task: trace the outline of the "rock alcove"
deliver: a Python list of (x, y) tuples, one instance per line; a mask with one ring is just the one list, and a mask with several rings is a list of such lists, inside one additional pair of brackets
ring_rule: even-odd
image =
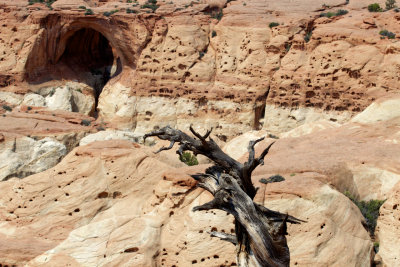
[(95, 89), (96, 102), (104, 86), (112, 76), (118, 75), (121, 70), (121, 62), (106, 37), (105, 37), (99, 32), (90, 28), (82, 28), (74, 33), (71, 37), (68, 38), (65, 49), (57, 64), (65, 65), (72, 69), (74, 76), (78, 77), (78, 79), (84, 81)]
[(116, 50), (108, 39), (100, 32), (90, 27), (76, 28), (50, 38), (50, 29), (47, 30), (48, 37), (46, 43), (38, 43), (33, 49), (29, 57), (25, 67), (26, 73), (25, 79), (32, 84), (40, 84), (47, 82), (54, 81), (58, 86), (64, 82), (70, 81), (84, 83), (93, 89), (92, 93), (95, 100), (95, 108), (97, 108), (97, 102), (103, 88), (108, 81), (122, 72), (122, 62)]

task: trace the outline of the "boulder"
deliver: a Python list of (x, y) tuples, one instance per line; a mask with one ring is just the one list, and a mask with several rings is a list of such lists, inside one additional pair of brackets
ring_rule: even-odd
[(72, 95), (70, 91), (67, 87), (61, 87), (53, 89), (54, 90), (50, 95), (46, 96), (46, 105), (49, 109), (54, 110), (59, 110), (72, 111), (72, 107), (71, 103)]
[(381, 261), (383, 266), (387, 267), (391, 266), (396, 267), (400, 266), (400, 248), (399, 244), (400, 236), (400, 183), (397, 183), (393, 188), (384, 204), (381, 206), (376, 229), (375, 234), (376, 238), (379, 243), (379, 250), (378, 255)]
[(33, 138), (25, 137), (19, 137), (21, 138), (16, 138), (12, 141), (1, 144), (0, 155), (0, 180), (5, 180), (15, 176), (21, 178), (25, 177), (25, 176), (44, 171), (56, 165), (67, 152), (65, 145), (49, 137), (39, 140), (34, 140)]
[(30, 93), (32, 94), (26, 94), (23, 99), (22, 104), (28, 106), (42, 107), (46, 106), (46, 99), (42, 96), (38, 94)]

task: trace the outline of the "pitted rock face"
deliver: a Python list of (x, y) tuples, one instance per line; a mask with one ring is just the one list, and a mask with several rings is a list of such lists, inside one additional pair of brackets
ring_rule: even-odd
[[(95, 98), (95, 107), (102, 118), (123, 129), (149, 130), (169, 124), (182, 128), (193, 122), (209, 129), (212, 125), (220, 135), (225, 135), (220, 127), (228, 128), (230, 137), (250, 130), (263, 128), (276, 134), (290, 130), (300, 125), (324, 119), (342, 123), (365, 108), (378, 97), (398, 90), (396, 81), (399, 50), (398, 44), (379, 35), (379, 29), (384, 27), (395, 33), (399, 15), (393, 11), (370, 14), (359, 1), (347, 5), (339, 1), (328, 6), (322, 1), (285, 1), (276, 2), (253, 0), (249, 1), (203, 1), (196, 3), (181, 1), (156, 4), (161, 6), (153, 13), (148, 9), (140, 7), (145, 3), (91, 3), (83, 5), (80, 1), (68, 3), (57, 1), (53, 11), (40, 4), (29, 5), (29, 11), (24, 11), (25, 1), (6, 8), (2, 15), (7, 21), (1, 29), (5, 36), (14, 36), (12, 42), (2, 44), (5, 55), (0, 68), (3, 91), (24, 93), (39, 90), (41, 81), (50, 81), (62, 87), (65, 80), (80, 80), (94, 89), (90, 94)], [(329, 18), (320, 16), (321, 12), (333, 12), (343, 8), (350, 13)], [(279, 23), (277, 27), (269, 27), (271, 22)], [(94, 13), (85, 15), (86, 9), (91, 9)], [(102, 13), (119, 10), (109, 16)], [(179, 106), (176, 110), (170, 106)], [(116, 97), (124, 100), (116, 101)]]

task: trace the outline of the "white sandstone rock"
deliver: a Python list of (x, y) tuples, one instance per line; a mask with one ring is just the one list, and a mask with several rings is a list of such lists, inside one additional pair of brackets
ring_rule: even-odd
[(54, 110), (59, 110), (72, 111), (72, 107), (71, 102), (72, 98), (72, 94), (68, 87), (61, 87), (54, 89), (54, 93), (46, 97), (46, 105), (49, 109)]
[(44, 97), (38, 94), (30, 93), (32, 94), (26, 94), (23, 99), (22, 104), (28, 106), (42, 107), (46, 106), (46, 101)]
[(131, 132), (127, 131), (124, 131), (107, 129), (107, 130), (88, 135), (81, 139), (79, 144), (80, 146), (89, 144), (90, 143), (97, 141), (114, 140), (119, 139), (123, 140), (127, 140), (138, 143), (142, 141), (142, 135), (135, 134)]
[(46, 170), (56, 165), (67, 152), (65, 145), (49, 137), (36, 141), (34, 139), (27, 137), (21, 137), (5, 144), (3, 144), (0, 150), (0, 181), (7, 179), (12, 176), (23, 177)]

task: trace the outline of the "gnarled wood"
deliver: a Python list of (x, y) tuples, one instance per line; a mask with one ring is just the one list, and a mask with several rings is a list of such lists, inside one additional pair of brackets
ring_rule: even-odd
[(194, 211), (217, 209), (224, 210), (235, 217), (235, 235), (215, 232), (209, 233), (213, 236), (232, 243), (236, 245), (238, 266), (289, 266), (290, 260), (290, 255), (286, 240), (287, 228), (287, 223), (299, 223), (303, 221), (288, 215), (274, 211), (253, 202), (257, 190), (251, 180), (251, 174), (257, 166), (264, 163), (264, 158), (273, 144), (272, 142), (260, 155), (256, 158), (254, 146), (265, 138), (261, 138), (250, 142), (248, 147), (249, 155), (247, 162), (243, 164), (235, 160), (225, 153), (221, 149), (210, 136), (211, 129), (204, 135), (199, 134), (190, 126), (190, 130), (197, 139), (168, 126), (145, 135), (144, 139), (150, 136), (156, 136), (163, 140), (169, 140), (171, 143), (169, 147), (163, 148), (156, 152), (171, 149), (175, 143), (179, 143), (179, 148), (177, 152), (180, 156), (186, 150), (192, 151), (195, 155), (201, 154), (211, 159), (216, 164), (207, 169), (205, 173), (192, 175), (198, 182), (198, 186), (210, 192), (215, 197), (212, 201), (193, 208)]

